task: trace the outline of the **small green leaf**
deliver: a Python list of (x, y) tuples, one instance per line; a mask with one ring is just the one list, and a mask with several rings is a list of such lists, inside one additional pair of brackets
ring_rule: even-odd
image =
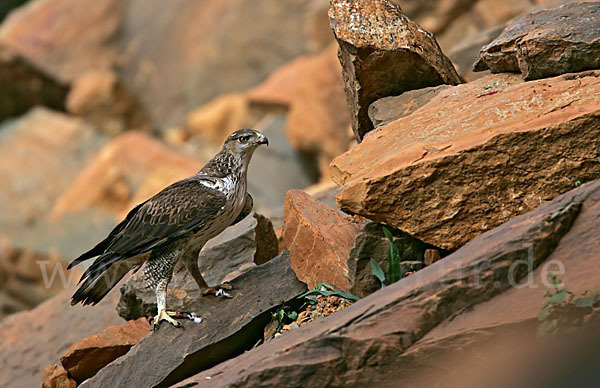
[(298, 316), (298, 313), (294, 311), (287, 313), (288, 318), (292, 320), (296, 320)]
[(385, 275), (383, 270), (379, 264), (372, 258), (371, 259), (371, 272), (373, 276), (377, 278), (380, 282), (381, 284), (381, 288), (385, 287)]
[(387, 239), (391, 242), (393, 242), (393, 236), (391, 232), (385, 227), (383, 227), (383, 232)]
[(554, 304), (558, 305), (562, 303), (566, 294), (566, 289), (563, 289), (553, 294), (550, 299), (551, 303)]
[(575, 306), (583, 308), (594, 307), (596, 303), (596, 302), (595, 298), (589, 297), (585, 298), (580, 298), (576, 299), (575, 304)]
[(359, 298), (353, 295), (341, 292), (332, 292), (317, 290), (312, 290), (307, 292), (297, 297), (300, 298), (311, 298), (309, 297), (313, 295), (332, 296), (336, 296), (349, 300), (353, 301), (357, 301), (361, 298)]
[(543, 321), (545, 320), (551, 315), (552, 311), (553, 310), (547, 309), (542, 311), (538, 314), (537, 318), (539, 321)]

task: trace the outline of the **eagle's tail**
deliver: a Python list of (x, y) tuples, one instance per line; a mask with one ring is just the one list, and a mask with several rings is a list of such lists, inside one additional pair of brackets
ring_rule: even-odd
[(116, 284), (133, 268), (140, 265), (129, 260), (122, 260), (116, 257), (103, 257), (111, 253), (100, 256), (85, 272), (80, 281), (80, 285), (71, 300), (71, 306), (80, 302), (84, 305), (90, 304), (94, 305), (101, 301)]

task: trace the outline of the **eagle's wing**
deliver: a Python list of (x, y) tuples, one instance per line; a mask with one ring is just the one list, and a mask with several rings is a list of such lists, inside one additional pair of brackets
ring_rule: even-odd
[(203, 184), (198, 180), (184, 180), (173, 184), (143, 203), (127, 224), (112, 240), (106, 249), (119, 255), (130, 256), (144, 253), (158, 246), (193, 232), (215, 219), (218, 213), (222, 211), (226, 204), (226, 197), (222, 192)]
[[(98, 256), (93, 263), (84, 273), (80, 281), (84, 283), (73, 297), (72, 303), (86, 299), (86, 291), (94, 287), (96, 280), (115, 263), (147, 252), (162, 245), (194, 232), (213, 221), (226, 205), (226, 196), (221, 192), (205, 184), (198, 178), (193, 179), (189, 178), (172, 184), (145, 202), (135, 207), (119, 225), (110, 233), (108, 237), (96, 246), (73, 261), (69, 267), (77, 264), (92, 257)], [(105, 296), (96, 295), (94, 299)]]

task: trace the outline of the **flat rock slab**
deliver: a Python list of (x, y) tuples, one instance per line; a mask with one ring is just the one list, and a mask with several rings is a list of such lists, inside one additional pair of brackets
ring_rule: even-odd
[[(277, 386), (330, 387), (355, 386), (373, 386), (384, 378), (395, 377), (394, 383), (380, 386), (404, 386), (402, 377), (411, 372), (397, 361), (436, 328), (459, 318), (474, 308), (514, 290), (512, 286), (527, 278), (527, 274), (545, 264), (552, 254), (562, 247), (562, 240), (570, 235), (570, 230), (577, 227), (581, 217), (587, 216), (587, 221), (599, 217), (600, 181), (596, 181), (567, 193), (548, 204), (484, 234), (444, 259), (361, 300), (346, 309), (331, 316), (314, 322), (182, 382), (178, 387), (239, 387)], [(595, 233), (588, 233), (584, 240), (579, 239), (578, 244), (589, 243), (597, 245), (597, 222)], [(588, 254), (574, 255), (567, 253), (561, 260), (588, 261)], [(598, 278), (598, 273), (580, 273), (588, 284)], [(429, 365), (427, 359), (420, 359), (421, 363)], [(573, 250), (572, 244), (563, 247)]]
[(600, 71), (590, 71), (523, 83), (520, 75), (498, 74), (443, 90), (427, 104), (408, 116), (377, 129), (366, 136), (363, 142), (332, 162), (331, 173), (333, 180), (342, 187), (337, 196), (338, 205), (342, 211), (361, 215), (378, 222), (385, 223), (408, 233), (423, 241), (445, 249), (455, 250), (479, 234), (526, 212), (582, 183), (596, 178), (600, 172), (598, 141), (600, 134)]
[(369, 104), (382, 97), (401, 94), (406, 91), (444, 84), (456, 85), (462, 81), (449, 60), (442, 52), (432, 35), (407, 18), (397, 4), (387, 0), (332, 0), (329, 12), (330, 23), (339, 45), (338, 56), (341, 62), (347, 100), (350, 106), (353, 131), (357, 140), (361, 141), (367, 132), (373, 129), (368, 113)]
[(516, 19), (494, 41), (482, 48), (474, 68), (475, 72), (489, 69), (492, 73), (507, 72), (521, 72), (525, 80), (532, 80), (567, 73), (600, 68), (600, 2), (584, 2), (565, 5), (557, 8), (535, 12)]
[[(306, 286), (297, 279), (289, 264), (289, 256), (285, 253), (266, 263), (243, 274), (231, 282), (233, 299), (209, 297), (200, 297), (198, 289), (191, 291), (182, 307), (189, 311), (194, 311), (203, 317), (204, 321), (200, 324), (182, 319), (183, 329), (163, 323), (157, 331), (145, 337), (125, 355), (101, 370), (97, 375), (83, 383), (81, 387), (125, 387), (129, 386), (152, 387), (164, 387), (169, 386), (205, 369), (209, 368), (250, 348), (263, 336), (263, 329), (270, 320), (272, 309), (283, 302), (291, 300), (306, 290)], [(171, 310), (177, 307), (167, 304)]]

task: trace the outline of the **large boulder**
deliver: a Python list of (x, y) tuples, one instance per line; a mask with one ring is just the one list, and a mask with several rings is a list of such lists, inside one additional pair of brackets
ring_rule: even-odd
[[(509, 349), (511, 355), (518, 357), (521, 348), (515, 338), (534, 338), (545, 291), (549, 290), (548, 273), (557, 272), (565, 287), (576, 294), (597, 289), (600, 280), (598, 271), (590, 271), (597, 261), (600, 203), (600, 181), (595, 181), (572, 191), (537, 209), (482, 235), (441, 261), (357, 302), (345, 310), (302, 327), (233, 359), (216, 366), (180, 383), (178, 387), (252, 387), (265, 385), (325, 387), (352, 386), (460, 386), (474, 368), (460, 369), (465, 372), (456, 374), (452, 366), (458, 355), (465, 355), (470, 365), (482, 357), (477, 347), (502, 333), (513, 347)], [(499, 378), (507, 376), (505, 368), (496, 369)], [(419, 384), (417, 377), (424, 375), (430, 384)], [(492, 347), (488, 352), (498, 351), (499, 347)], [(488, 374), (485, 381), (496, 380)]]
[(101, 0), (88, 4), (75, 0), (35, 0), (12, 12), (0, 27), (0, 47), (10, 50), (63, 85), (67, 85), (90, 69), (109, 69), (114, 65), (118, 55), (112, 44), (120, 25), (124, 3), (118, 0)]
[(231, 281), (233, 299), (216, 298), (211, 296), (202, 297), (193, 279), (187, 275), (176, 277), (172, 282), (174, 292), (181, 303), (168, 303), (169, 309), (183, 309), (196, 312), (204, 318), (203, 323), (181, 320), (183, 328), (176, 328), (168, 324), (164, 323), (151, 335), (144, 338), (125, 355), (102, 369), (92, 378), (85, 381), (82, 387), (131, 386), (168, 386), (241, 353), (255, 345), (263, 336), (263, 329), (270, 320), (272, 311), (283, 302), (291, 300), (306, 290), (306, 286), (298, 280), (289, 265), (289, 256), (283, 254), (262, 265), (251, 270)]
[(583, 2), (535, 12), (516, 19), (493, 41), (481, 49), (478, 61), (474, 65), (474, 71), (490, 69), (492, 73), (507, 72), (520, 72), (526, 80), (532, 80), (567, 73), (600, 68), (600, 2)]
[(0, 158), (2, 162), (0, 166), (0, 181), (4, 183), (0, 195), (0, 207), (11, 211), (3, 211), (0, 220), (0, 229), (10, 229), (17, 225), (32, 224), (48, 212), (62, 192), (70, 185), (82, 168), (105, 142), (105, 138), (97, 133), (94, 128), (80, 119), (39, 107), (32, 110), (22, 117), (7, 122), (0, 126)]
[[(60, 356), (72, 345), (76, 342), (92, 335), (110, 326), (119, 325), (124, 322), (115, 311), (115, 306), (119, 299), (119, 289), (112, 290), (98, 305), (92, 307), (79, 305), (71, 307), (68, 302), (75, 291), (75, 287), (70, 287), (54, 297), (41, 304), (32, 310), (11, 315), (0, 323), (0, 366), (0, 386), (9, 388), (30, 387), (39, 386), (42, 373), (47, 365), (58, 365)], [(58, 376), (60, 371), (56, 371)]]
[(363, 142), (332, 162), (332, 178), (342, 187), (337, 197), (339, 208), (348, 213), (358, 214), (400, 229), (428, 243), (447, 249), (456, 249), (477, 235), (532, 209), (581, 183), (594, 179), (599, 173), (597, 139), (600, 134), (600, 106), (596, 96), (600, 91), (600, 72), (592, 71), (524, 83), (519, 75), (494, 75), (444, 90), (413, 114), (379, 128), (366, 136)]
[(442, 52), (433, 36), (406, 17), (398, 5), (388, 0), (332, 0), (329, 14), (330, 22), (339, 46), (338, 56), (341, 62), (346, 94), (350, 109), (353, 131), (358, 142), (374, 128), (368, 116), (368, 106), (377, 99), (387, 96), (400, 94), (405, 91), (443, 84), (457, 85), (461, 80), (450, 61)]

